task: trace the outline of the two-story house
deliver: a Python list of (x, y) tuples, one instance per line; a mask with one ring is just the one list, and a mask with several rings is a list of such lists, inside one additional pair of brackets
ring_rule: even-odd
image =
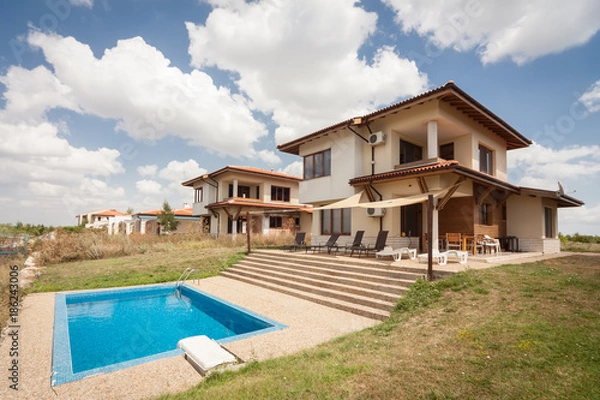
[(361, 204), (342, 203), (347, 207), (314, 210), (312, 236), (321, 240), (332, 233), (341, 233), (349, 241), (356, 230), (365, 230), (365, 237), (375, 237), (379, 230), (389, 230), (388, 244), (424, 247), (427, 219), (427, 202), (422, 195), (435, 194), (432, 217), (432, 237), (443, 237), (446, 233), (457, 232), (466, 235), (485, 234), (496, 238), (517, 237), (520, 251), (560, 252), (557, 221), (557, 208), (582, 206), (582, 202), (559, 191), (528, 188), (513, 185), (507, 181), (507, 151), (528, 147), (532, 142), (450, 81), (441, 87), (366, 115), (352, 118), (278, 146), (280, 151), (304, 157), (304, 179), (300, 184), (300, 201), (318, 207), (326, 206), (362, 192)]
[(205, 232), (213, 235), (245, 233), (249, 222), (252, 233), (271, 234), (280, 232), (310, 231), (312, 208), (299, 202), (299, 184), (302, 178), (282, 173), (250, 167), (227, 166), (216, 171), (185, 181), (181, 185), (194, 188), (193, 215), (202, 217)]

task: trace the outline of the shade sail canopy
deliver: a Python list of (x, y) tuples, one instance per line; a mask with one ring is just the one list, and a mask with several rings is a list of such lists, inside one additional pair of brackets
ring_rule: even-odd
[(433, 191), (426, 193), (410, 196), (385, 200), (374, 202), (360, 203), (360, 199), (363, 193), (363, 191), (345, 199), (322, 207), (313, 208), (313, 210), (321, 210), (343, 208), (388, 208), (405, 206), (420, 203), (426, 201), (429, 195), (433, 195), (434, 197), (439, 197), (445, 194), (449, 189), (443, 189), (445, 190)]
[(356, 207), (360, 202), (360, 200), (364, 191), (361, 192), (340, 201), (332, 203), (326, 206), (318, 207), (313, 208), (313, 211), (318, 210), (322, 210), (342, 208), (349, 208)]

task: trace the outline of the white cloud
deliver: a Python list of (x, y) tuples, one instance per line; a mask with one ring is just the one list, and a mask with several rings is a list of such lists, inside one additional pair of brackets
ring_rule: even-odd
[[(245, 98), (230, 92), (227, 88), (215, 86), (210, 76), (196, 69), (188, 74), (171, 65), (160, 51), (144, 42), (140, 37), (118, 41), (116, 46), (105, 51), (101, 58), (96, 58), (89, 47), (73, 38), (33, 31), (27, 36), (29, 44), (42, 50), (47, 61), (52, 65), (59, 87), (65, 90), (81, 112), (118, 121), (116, 127), (135, 139), (154, 141), (169, 135), (173, 135), (184, 139), (191, 145), (204, 147), (216, 153), (238, 157), (246, 156), (255, 142), (268, 133), (264, 125), (255, 120)], [(40, 104), (21, 105), (21, 109), (47, 109), (49, 101)], [(23, 97), (28, 91), (17, 86), (18, 95), (8, 92), (10, 96)], [(68, 107), (75, 108), (74, 104), (68, 103)]]
[(22, 121), (44, 121), (46, 111), (50, 109), (60, 107), (72, 110), (78, 111), (69, 87), (63, 84), (44, 66), (39, 66), (31, 70), (16, 66), (11, 66), (5, 75), (0, 77), (0, 82), (6, 86), (3, 96), (6, 101), (6, 106), (4, 110), (0, 110), (0, 120), (17, 122)]
[(535, 143), (528, 148), (519, 150), (514, 150), (508, 153), (508, 169), (518, 185), (542, 188), (556, 188), (558, 180), (574, 182), (580, 179), (589, 179), (600, 175), (600, 146), (596, 145), (590, 146), (571, 146), (556, 150)]
[(392, 102), (400, 97), (417, 94), (427, 87), (427, 76), (419, 71), (414, 62), (400, 57), (393, 48), (385, 47), (377, 49), (374, 59), (370, 62), (358, 56), (358, 51), (375, 31), (377, 16), (355, 5), (356, 0), (257, 1), (253, 2), (213, 0), (209, 2), (214, 8), (203, 25), (186, 23), (190, 39), (189, 51), (194, 67), (216, 66), (223, 70), (233, 71), (239, 74), (238, 86), (252, 101), (252, 106), (265, 113), (271, 113), (272, 119), (280, 126), (276, 131), (276, 142), (282, 142), (335, 122), (372, 110), (378, 106)]
[(581, 207), (570, 209), (562, 209), (559, 211), (560, 225), (560, 232), (567, 234), (573, 234), (577, 232), (583, 234), (598, 235), (598, 226), (600, 226), (600, 203), (593, 206), (585, 205)]
[(600, 112), (600, 79), (591, 85), (588, 89), (579, 99), (580, 102), (583, 103), (589, 112)]
[(257, 152), (255, 157), (259, 159), (268, 165), (276, 165), (281, 163), (281, 158), (274, 152), (270, 150), (261, 150)]
[(0, 181), (5, 183), (32, 182), (40, 181), (54, 183), (78, 182), (86, 175), (107, 177), (111, 175), (123, 173), (124, 169), (119, 160), (120, 152), (113, 149), (101, 148), (95, 151), (72, 147), (66, 139), (58, 137), (58, 129), (55, 125), (45, 122), (39, 124), (29, 125), (22, 123), (16, 125), (0, 122), (0, 176)]
[(279, 171), (286, 174), (301, 177), (303, 176), (303, 162), (301, 161), (295, 161), (281, 169)]
[(167, 166), (160, 171), (158, 175), (161, 178), (180, 185), (184, 181), (207, 173), (206, 169), (200, 167), (195, 160), (190, 159), (184, 162), (176, 161), (170, 161)]
[(161, 194), (163, 191), (162, 185), (154, 180), (141, 180), (136, 182), (136, 188), (138, 192), (143, 194), (150, 195), (154, 195)]
[(142, 176), (155, 176), (158, 170), (158, 166), (156, 165), (147, 165), (145, 166), (141, 166), (137, 168), (137, 172)]
[(90, 9), (93, 8), (94, 0), (68, 0), (71, 5), (74, 6), (82, 6), (90, 8)]
[(600, 3), (596, 0), (582, 0), (575, 2), (566, 2), (562, 0), (531, 0), (526, 2), (518, 0), (493, 0), (489, 1), (471, 0), (383, 0), (397, 12), (396, 19), (405, 33), (413, 31), (426, 38), (439, 48), (452, 48), (458, 51), (478, 50), (482, 63), (494, 63), (508, 58), (519, 65), (548, 54), (558, 53), (570, 48), (584, 44), (600, 29)]

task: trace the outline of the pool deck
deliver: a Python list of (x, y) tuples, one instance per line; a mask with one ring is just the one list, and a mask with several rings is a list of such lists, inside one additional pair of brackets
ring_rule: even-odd
[[(0, 370), (4, 371), (0, 391), (0, 399), (146, 399), (169, 393), (176, 393), (193, 387), (203, 379), (190, 364), (181, 356), (158, 360), (114, 372), (92, 376), (81, 380), (51, 387), (53, 327), (54, 323), (54, 292), (28, 295), (19, 311), (17, 328), (8, 328), (0, 344)], [(288, 326), (287, 329), (268, 333), (226, 344), (226, 348), (243, 360), (263, 360), (293, 353), (310, 348), (340, 336), (376, 325), (378, 321), (334, 309), (224, 277), (214, 277), (200, 280), (199, 285), (192, 284), (201, 290), (243, 307)], [(466, 267), (456, 263), (448, 264), (448, 270), (458, 270), (462, 268), (490, 268), (499, 263), (471, 262)], [(569, 252), (549, 256), (514, 258), (502, 262), (507, 263), (526, 262), (558, 256), (569, 256)], [(10, 370), (16, 359), (18, 368), (18, 391), (10, 388)], [(18, 347), (18, 356), (10, 356), (12, 346)], [(11, 339), (12, 332), (17, 334)]]

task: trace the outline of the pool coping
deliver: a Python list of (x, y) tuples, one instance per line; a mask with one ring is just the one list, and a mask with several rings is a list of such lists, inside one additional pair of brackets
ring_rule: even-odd
[[(89, 297), (97, 294), (100, 298), (121, 293), (134, 292), (151, 293), (176, 289), (176, 285), (172, 283), (154, 284), (120, 288), (96, 289), (55, 293), (54, 324), (52, 358), (52, 376), (51, 385), (56, 386), (82, 379), (90, 376), (113, 372), (153, 361), (182, 355), (184, 351), (178, 348), (173, 350), (158, 353), (151, 355), (79, 372), (73, 372), (72, 363), (72, 357), (68, 330), (67, 297)], [(270, 325), (265, 328), (246, 333), (215, 340), (219, 344), (230, 343), (275, 331), (288, 328), (288, 326), (221, 298), (210, 294), (195, 287), (184, 284), (185, 290), (190, 290), (253, 317)]]

